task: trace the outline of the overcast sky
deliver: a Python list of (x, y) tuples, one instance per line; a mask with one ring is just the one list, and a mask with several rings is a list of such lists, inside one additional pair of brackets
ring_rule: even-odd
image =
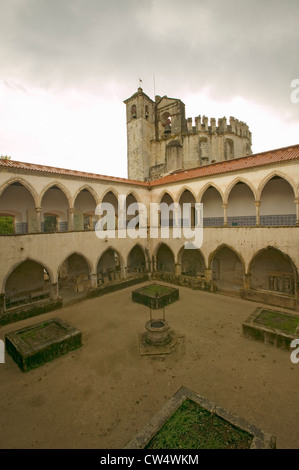
[[(154, 94), (179, 98), (186, 104), (186, 118), (201, 115), (217, 118), (233, 116), (247, 123), (253, 135), (252, 149), (254, 153), (299, 143), (299, 104), (291, 101), (292, 91), (299, 99), (299, 0), (26, 0), (0, 0), (0, 155), (7, 155), (17, 160), (123, 177), (127, 177), (125, 100), (137, 90), (141, 78), (143, 91), (154, 100)], [(291, 82), (298, 78), (297, 88), (291, 88)]]

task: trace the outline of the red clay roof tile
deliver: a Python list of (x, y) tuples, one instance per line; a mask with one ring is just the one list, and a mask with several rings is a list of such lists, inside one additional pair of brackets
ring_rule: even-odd
[(173, 173), (149, 182), (140, 181), (117, 177), (96, 174), (92, 173), (66, 169), (30, 163), (16, 161), (5, 159), (0, 159), (0, 168), (9, 168), (30, 171), (36, 171), (46, 173), (80, 177), (85, 178), (102, 180), (111, 182), (131, 184), (150, 188), (161, 185), (197, 178), (225, 173), (233, 171), (239, 171), (250, 168), (256, 168), (262, 166), (299, 159), (299, 144), (296, 145), (251, 155), (246, 157), (215, 163), (191, 169), (179, 170)]

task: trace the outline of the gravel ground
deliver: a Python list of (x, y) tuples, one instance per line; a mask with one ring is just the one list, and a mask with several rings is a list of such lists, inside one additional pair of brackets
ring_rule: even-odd
[(0, 329), (0, 338), (4, 339), (6, 333), (54, 317), (59, 317), (82, 331), (83, 344), (81, 348), (27, 373), (22, 373), (7, 353), (5, 364), (0, 364), (0, 448), (5, 449), (91, 449), (120, 449), (142, 429), (148, 421), (181, 386), (187, 387), (275, 436), (277, 440), (277, 448), (299, 448), (299, 364), (292, 364), (289, 352), (242, 337), (242, 323), (260, 304), (220, 294), (213, 294), (180, 287), (180, 300), (165, 309), (166, 318), (175, 332), (184, 336), (170, 355), (160, 356), (141, 356), (139, 352), (139, 334), (145, 332), (145, 324), (149, 317), (149, 309), (131, 301), (131, 293), (134, 287), (78, 303), (50, 313), (5, 326)]

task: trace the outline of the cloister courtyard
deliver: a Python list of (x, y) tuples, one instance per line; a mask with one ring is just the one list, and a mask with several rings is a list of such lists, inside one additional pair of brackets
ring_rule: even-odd
[(82, 331), (82, 347), (24, 374), (6, 352), (5, 364), (0, 364), (0, 417), (0, 448), (5, 449), (61, 449), (121, 449), (138, 433), (180, 387), (184, 386), (275, 436), (278, 449), (299, 449), (299, 421), (298, 417), (299, 401), (299, 364), (292, 363), (289, 352), (242, 337), (242, 324), (256, 308), (262, 304), (222, 294), (194, 290), (179, 286), (180, 299), (165, 308), (166, 318), (175, 332), (181, 336), (171, 354), (142, 356), (139, 349), (139, 334), (144, 332), (146, 322), (149, 318), (149, 308), (132, 301), (132, 287), (99, 297), (79, 302), (46, 314), (9, 324), (0, 328), (0, 339), (4, 339), (5, 334), (50, 318), (58, 317)]

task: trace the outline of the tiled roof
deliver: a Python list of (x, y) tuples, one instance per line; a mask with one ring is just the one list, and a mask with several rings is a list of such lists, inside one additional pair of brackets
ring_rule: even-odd
[(34, 171), (52, 174), (61, 175), (74, 176), (84, 178), (95, 179), (113, 182), (117, 182), (138, 185), (147, 187), (148, 183), (141, 181), (131, 180), (124, 178), (102, 175), (91, 173), (54, 167), (30, 163), (16, 161), (5, 159), (0, 159), (0, 168), (3, 167), (7, 168), (25, 170), (30, 171)]
[(146, 182), (117, 177), (103, 175), (42, 165), (31, 163), (22, 162), (5, 159), (0, 159), (0, 168), (15, 169), (45, 173), (57, 175), (64, 175), (119, 183), (123, 183), (141, 186), (149, 188), (161, 185), (173, 183), (191, 179), (237, 171), (260, 167), (299, 159), (299, 144), (248, 156), (236, 159), (220, 162), (191, 169), (179, 170), (163, 177), (157, 179), (150, 182)]
[(250, 155), (250, 156), (225, 161), (211, 164), (195, 168), (177, 171), (153, 181), (149, 182), (151, 187), (197, 178), (213, 175), (221, 174), (234, 171), (239, 171), (277, 163), (281, 163), (297, 159), (299, 159), (299, 145), (292, 146)]

